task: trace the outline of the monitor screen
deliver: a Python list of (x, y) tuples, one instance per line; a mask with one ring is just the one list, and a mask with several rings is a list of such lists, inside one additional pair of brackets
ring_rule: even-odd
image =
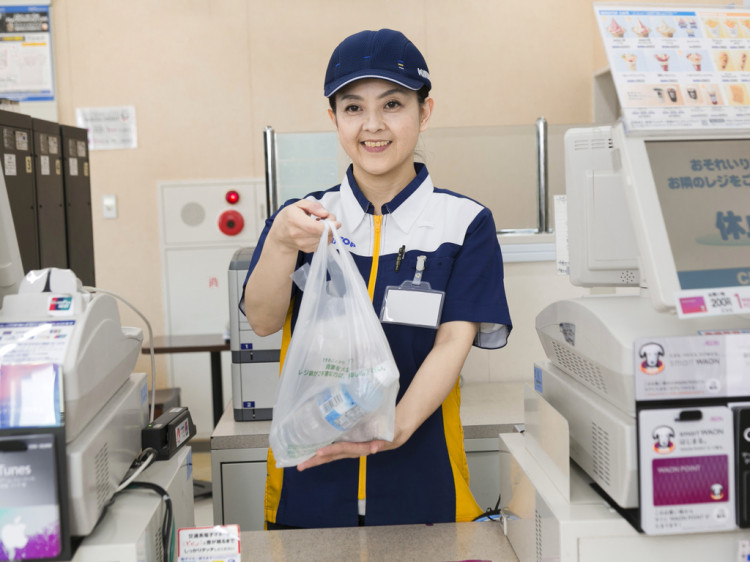
[[(733, 313), (735, 303), (718, 303), (734, 296), (742, 309), (750, 283), (750, 139), (745, 135), (730, 133), (709, 135), (668, 133), (658, 136), (628, 134), (621, 122), (613, 128), (613, 140), (617, 153), (618, 167), (622, 172), (627, 200), (637, 242), (641, 275), (655, 308), (660, 311), (695, 314), (720, 314)], [(701, 306), (687, 311), (684, 305), (686, 300), (695, 299)], [(717, 305), (706, 306), (705, 297), (717, 296)]]
[(750, 139), (695, 139), (691, 140), (646, 140), (645, 145), (671, 251), (680, 289), (705, 289), (731, 287), (750, 284), (750, 181)]

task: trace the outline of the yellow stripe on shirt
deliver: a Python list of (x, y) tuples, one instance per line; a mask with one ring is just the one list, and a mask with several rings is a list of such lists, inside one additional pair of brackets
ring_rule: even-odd
[(442, 405), (442, 413), (445, 438), (454, 481), (456, 508), (456, 522), (470, 521), (482, 514), (482, 510), (474, 498), (469, 486), (469, 471), (464, 448), (463, 430), (460, 418), (460, 404), (461, 400), (459, 383), (460, 378)]
[[(271, 448), (269, 446), (267, 460), (267, 474), (264, 503), (265, 521), (273, 523), (276, 523), (276, 517), (280, 500), (283, 481), (283, 468), (277, 468)], [(290, 303), (286, 318), (284, 323), (280, 353), (280, 358), (279, 377), (283, 368), (285, 358), (291, 339), (291, 323), (294, 304), (294, 298)]]
[[(380, 245), (382, 219), (382, 215), (373, 215), (374, 224), (373, 239), (372, 261), (368, 285), (368, 291), (371, 301), (373, 300), (376, 281), (377, 279)], [(359, 462), (359, 474), (358, 499), (360, 502), (366, 499), (366, 457), (360, 457)]]

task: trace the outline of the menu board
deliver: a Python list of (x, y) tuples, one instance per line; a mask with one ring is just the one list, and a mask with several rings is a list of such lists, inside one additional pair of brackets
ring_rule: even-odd
[(639, 6), (617, 6), (609, 4), (594, 7), (621, 107), (626, 128), (631, 131), (696, 130), (730, 130), (750, 128), (750, 8), (726, 8), (664, 9)]

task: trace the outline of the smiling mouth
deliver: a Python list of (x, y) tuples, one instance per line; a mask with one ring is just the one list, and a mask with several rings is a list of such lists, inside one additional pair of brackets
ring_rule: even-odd
[(363, 141), (362, 143), (365, 147), (372, 148), (381, 148), (386, 146), (390, 144), (392, 142), (390, 141)]

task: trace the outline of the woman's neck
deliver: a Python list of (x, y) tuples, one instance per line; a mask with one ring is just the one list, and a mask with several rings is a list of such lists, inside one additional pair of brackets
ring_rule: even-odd
[(354, 168), (353, 173), (358, 187), (365, 197), (374, 207), (375, 214), (381, 215), (383, 205), (389, 202), (394, 198), (416, 177), (416, 172), (413, 164), (409, 167), (404, 169), (397, 174), (379, 175), (369, 174), (363, 170)]

